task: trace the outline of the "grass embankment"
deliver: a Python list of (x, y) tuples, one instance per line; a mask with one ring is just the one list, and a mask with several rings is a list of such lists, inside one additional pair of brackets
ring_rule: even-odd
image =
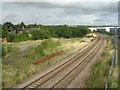
[[(87, 87), (90, 88), (104, 88), (106, 83), (107, 77), (109, 72), (110, 66), (113, 60), (113, 51), (114, 53), (113, 47), (113, 43), (111, 42), (114, 42), (110, 39), (109, 39), (105, 48), (101, 55), (101, 57), (96, 63), (92, 69), (90, 77), (87, 82)], [(112, 69), (112, 76), (109, 78), (107, 79), (109, 80), (108, 83), (108, 88), (112, 88), (117, 87), (117, 83), (118, 85), (117, 80), (118, 79), (116, 75), (119, 73), (116, 71), (117, 67), (116, 69)]]
[(116, 53), (117, 57), (116, 61), (117, 59), (116, 63), (116, 67), (114, 68), (113, 66), (112, 71), (112, 75), (110, 76), (108, 80), (109, 82), (109, 88), (116, 88), (119, 86), (118, 83), (119, 85), (118, 80), (118, 64), (119, 66), (118, 61), (118, 46), (117, 48), (117, 55)]
[(12, 55), (17, 54), (15, 53), (19, 51), (18, 48), (13, 47), (12, 45), (6, 44), (2, 44), (2, 49), (1, 56), (6, 58), (11, 56)]
[[(28, 47), (31, 48), (27, 51), (30, 53), (25, 53), (25, 54), (21, 56), (17, 55), (16, 57), (12, 58), (11, 57), (3, 59), (3, 78), (2, 76), (3, 80), (3, 87), (11, 87), (22, 82), (26, 78), (46, 68), (46, 66), (48, 66), (54, 63), (55, 63), (55, 61), (51, 62), (48, 61), (47, 63), (44, 63), (40, 65), (36, 65), (32, 64), (34, 61), (39, 60), (39, 59), (45, 57), (43, 56), (48, 56), (60, 51), (62, 49), (58, 46), (60, 46), (60, 43), (59, 42), (55, 42), (51, 40), (46, 40), (44, 41), (39, 45), (36, 47)], [(12, 60), (13, 59), (15, 60)]]
[[(9, 44), (7, 45), (11, 45), (12, 49), (11, 53), (8, 53), (9, 55), (4, 56), (2, 62), (3, 60), (3, 73), (2, 82), (3, 88), (12, 87), (23, 82), (24, 81), (29, 77), (30, 77), (48, 68), (54, 64), (62, 60), (73, 53), (82, 48), (91, 42), (91, 39), (95, 38), (93, 37), (87, 37), (83, 38), (72, 38), (68, 39), (62, 38), (54, 38), (45, 40), (33, 41), (21, 43), (13, 44)], [(65, 50), (64, 55), (57, 57), (59, 56), (52, 58), (52, 59), (45, 62), (37, 65), (36, 65), (32, 63), (48, 56), (54, 55), (56, 53), (60, 52), (61, 50)], [(19, 47), (18, 52), (17, 50), (16, 54), (12, 54), (12, 50), (13, 52), (15, 48), (13, 47)], [(22, 46), (23, 45), (25, 46)]]

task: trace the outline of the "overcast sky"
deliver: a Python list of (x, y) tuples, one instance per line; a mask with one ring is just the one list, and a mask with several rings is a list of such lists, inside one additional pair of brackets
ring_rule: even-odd
[[(16, 24), (17, 23), (23, 22), (27, 24), (32, 23), (37, 23), (51, 25), (56, 24), (60, 24), (77, 25), (117, 25), (118, 23), (118, 2), (109, 2), (111, 1), (103, 2), (80, 2), (72, 0), (69, 0), (71, 2), (66, 1), (66, 2), (63, 0), (58, 1), (60, 2), (56, 2), (49, 0), (46, 1), (42, 0), (45, 2), (12, 2), (8, 2), (6, 1), (10, 1), (8, 0), (5, 1), (7, 2), (3, 2), (2, 3), (2, 23), (9, 21)], [(1, 3), (0, 5), (1, 7)]]

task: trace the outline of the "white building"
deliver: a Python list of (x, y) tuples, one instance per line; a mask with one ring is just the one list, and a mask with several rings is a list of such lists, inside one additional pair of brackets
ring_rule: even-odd
[(120, 27), (92, 27), (88, 28), (92, 31), (94, 30), (97, 31), (97, 29), (104, 29), (109, 32), (110, 32), (110, 29), (113, 28), (120, 28)]

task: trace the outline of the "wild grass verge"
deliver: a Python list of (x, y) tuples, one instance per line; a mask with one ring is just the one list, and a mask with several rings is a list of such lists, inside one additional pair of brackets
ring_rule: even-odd
[(1, 48), (0, 46), (1, 51), (2, 51), (0, 56), (4, 57), (8, 57), (14, 54), (19, 50), (11, 45), (7, 44), (2, 44)]
[[(107, 78), (109, 71), (110, 66), (113, 60), (113, 44), (111, 40), (112, 39), (109, 39), (105, 48), (105, 49), (101, 55), (100, 61), (99, 59), (94, 66), (93, 66), (90, 77), (87, 82), (87, 84), (86, 84), (88, 88), (104, 88), (106, 83)], [(117, 87), (117, 83), (116, 79), (118, 78), (109, 78), (110, 82), (109, 80), (108, 87), (114, 88), (112, 87)], [(112, 74), (113, 76), (113, 73)]]
[[(93, 37), (89, 38), (85, 38), (87, 39), (81, 38), (72, 38), (68, 39), (62, 38), (54, 38), (43, 40), (31, 42), (17, 43), (11, 45), (20, 47), (20, 51), (18, 51), (19, 53), (16, 52), (16, 55), (12, 55), (11, 57), (7, 58), (3, 58), (3, 66), (2, 64), (3, 69), (3, 73), (2, 82), (3, 88), (8, 88), (13, 87), (23, 82), (30, 77), (48, 68), (54, 64), (55, 64), (63, 60), (65, 60), (65, 58), (70, 56), (76, 52), (78, 50), (84, 47), (91, 42), (91, 39), (95, 38)], [(48, 57), (53, 55), (61, 51), (61, 50), (65, 50), (64, 55), (57, 57), (59, 56), (52, 58), (52, 59), (45, 62), (37, 65), (33, 64), (33, 62), (40, 60), (48, 56)], [(27, 49), (24, 48), (27, 46)], [(82, 41), (80, 40), (85, 39)], [(22, 52), (21, 50), (22, 47)]]
[(2, 69), (3, 69), (2, 73), (3, 75), (2, 80), (2, 84), (3, 88), (7, 88), (12, 87), (18, 84), (19, 84), (25, 80), (26, 78), (31, 76), (45, 69), (58, 61), (59, 60), (54, 58), (54, 60), (50, 61), (48, 61), (39, 65), (34, 65), (33, 62), (41, 59), (47, 56), (53, 55), (54, 54), (58, 52), (63, 49), (59, 46), (61, 45), (59, 42), (51, 40), (52, 39), (47, 39), (49, 40), (44, 40), (41, 44), (36, 47), (32, 46), (34, 47), (29, 47), (29, 50), (25, 54), (13, 56), (15, 57), (10, 59), (3, 58), (3, 62)]

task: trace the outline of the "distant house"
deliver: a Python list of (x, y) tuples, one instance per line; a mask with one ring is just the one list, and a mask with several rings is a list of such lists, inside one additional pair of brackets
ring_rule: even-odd
[(23, 32), (30, 33), (35, 29), (25, 28)]
[(15, 30), (11, 27), (8, 29), (8, 33), (11, 34), (15, 34)]
[(16, 29), (16, 34), (24, 33), (23, 32), (23, 30), (21, 29)]
[(25, 31), (28, 33), (30, 33), (30, 31)]
[(23, 29), (19, 28), (15, 29), (11, 27), (8, 29), (8, 33), (11, 34), (16, 34), (27, 33), (31, 33), (32, 31), (32, 29), (26, 28)]
[(26, 28), (22, 29), (18, 29), (20, 28), (16, 29), (16, 34), (25, 33), (30, 33), (30, 30)]

